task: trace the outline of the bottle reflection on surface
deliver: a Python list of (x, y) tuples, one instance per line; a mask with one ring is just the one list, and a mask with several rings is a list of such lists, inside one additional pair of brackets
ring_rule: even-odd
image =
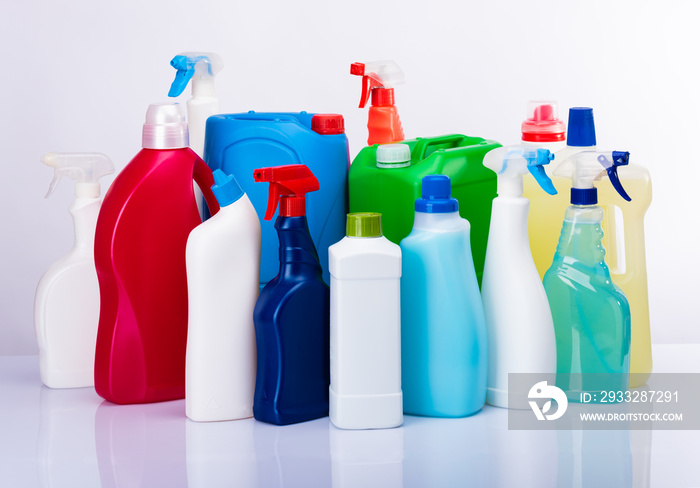
[[(555, 431), (549, 430), (509, 430), (506, 422), (500, 421), (495, 417), (493, 422), (487, 429), (483, 443), (489, 446), (489, 460), (485, 461), (490, 466), (489, 472), (489, 482), (486, 486), (510, 487), (515, 486), (522, 488), (557, 488), (557, 435)], [(497, 413), (504, 417), (507, 411), (496, 409)]]
[(331, 470), (329, 456), (329, 437), (328, 432), (329, 418), (325, 418), (283, 426), (279, 426), (257, 421), (253, 423), (255, 452), (257, 465), (259, 486), (264, 488), (285, 487), (331, 487)]
[(186, 423), (186, 447), (188, 488), (209, 488), (221, 486), (254, 487), (259, 487), (254, 443), (254, 426), (255, 422), (252, 418), (233, 421), (221, 422), (197, 422), (189, 420)]
[(100, 480), (95, 449), (95, 435), (94, 414), (101, 400), (91, 388), (52, 389), (42, 385), (40, 392), (40, 417), (37, 453), (37, 469), (42, 487), (100, 486)]
[(95, 439), (100, 479), (102, 488), (111, 487), (119, 488), (130, 487), (174, 487), (187, 486), (184, 400), (170, 402), (128, 405), (118, 405), (105, 401), (98, 406), (95, 416)]
[(332, 488), (352, 488), (356, 487), (371, 488), (401, 488), (403, 484), (403, 448), (404, 432), (403, 427), (388, 429), (366, 430), (341, 430), (329, 424)]

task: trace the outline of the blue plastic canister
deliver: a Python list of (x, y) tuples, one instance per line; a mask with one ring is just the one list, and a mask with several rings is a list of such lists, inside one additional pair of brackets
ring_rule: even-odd
[(347, 203), (347, 177), (349, 162), (349, 149), (342, 115), (333, 114), (289, 113), (259, 113), (251, 111), (246, 113), (214, 115), (207, 120), (205, 141), (204, 158), (212, 170), (219, 169), (234, 176), (255, 207), (261, 226), (261, 258), (260, 279), (261, 287), (275, 277), (279, 269), (279, 244), (273, 221), (264, 221), (268, 198), (267, 185), (254, 185), (253, 174), (255, 168), (300, 164), (306, 165), (318, 179), (321, 190), (307, 195), (307, 215), (309, 230), (318, 253), (323, 272), (324, 282), (329, 283), (328, 258), (328, 247), (345, 237), (345, 219)]

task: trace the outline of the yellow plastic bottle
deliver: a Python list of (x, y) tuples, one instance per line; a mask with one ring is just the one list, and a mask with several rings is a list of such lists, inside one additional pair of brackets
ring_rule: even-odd
[[(652, 370), (651, 344), (644, 232), (644, 216), (651, 202), (651, 180), (648, 171), (641, 166), (631, 163), (619, 169), (619, 178), (631, 197), (632, 202), (625, 202), (617, 193), (609, 182), (602, 182), (599, 186), (599, 205), (606, 211), (602, 226), (604, 232), (603, 245), (607, 252), (606, 259), (613, 280), (622, 290), (630, 304), (631, 322), (630, 388), (644, 385)], [(533, 179), (525, 179), (523, 196), (530, 199), (529, 237), (531, 252), (541, 278), (552, 263), (561, 230), (561, 221), (569, 204), (569, 181), (564, 178), (553, 176), (554, 170), (563, 160), (577, 152), (595, 150), (596, 142), (594, 122), (592, 109), (580, 107), (570, 109), (568, 139), (564, 139), (564, 124), (558, 117), (556, 102), (530, 102), (528, 109), (528, 118), (522, 125), (522, 138), (524, 143), (548, 149), (555, 154), (555, 160), (545, 168), (558, 192), (555, 196), (543, 195)]]

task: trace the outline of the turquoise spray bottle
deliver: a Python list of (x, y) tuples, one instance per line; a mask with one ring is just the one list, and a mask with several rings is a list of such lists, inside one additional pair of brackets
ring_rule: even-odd
[(604, 260), (605, 250), (602, 244), (603, 233), (601, 225), (605, 211), (597, 205), (597, 191), (593, 182), (607, 174), (614, 188), (627, 201), (631, 200), (622, 186), (617, 175), (618, 166), (629, 164), (629, 152), (606, 152), (585, 151), (568, 158), (555, 169), (554, 175), (572, 179), (571, 205), (567, 208), (561, 234), (552, 265), (545, 274), (543, 281), (553, 318), (557, 351), (557, 386), (566, 392), (570, 401), (583, 401), (584, 397), (600, 402), (602, 398), (602, 391), (626, 391), (628, 387), (631, 325), (629, 303), (622, 291), (612, 282), (609, 269)]

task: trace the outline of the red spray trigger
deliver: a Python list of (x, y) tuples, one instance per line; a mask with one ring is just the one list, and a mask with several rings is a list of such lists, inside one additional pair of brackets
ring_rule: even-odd
[(366, 75), (365, 69), (366, 67), (364, 63), (352, 63), (350, 73), (353, 75), (362, 76), (362, 90), (359, 108), (364, 108), (369, 100), (372, 89), (385, 86), (375, 76), (371, 76), (372, 73)]
[(253, 178), (255, 182), (270, 182), (268, 204), (265, 220), (271, 220), (279, 203), (280, 207), (279, 215), (286, 217), (306, 216), (305, 207), (305, 193), (319, 190), (319, 182), (307, 166), (298, 164), (282, 166), (262, 168), (254, 170)]

